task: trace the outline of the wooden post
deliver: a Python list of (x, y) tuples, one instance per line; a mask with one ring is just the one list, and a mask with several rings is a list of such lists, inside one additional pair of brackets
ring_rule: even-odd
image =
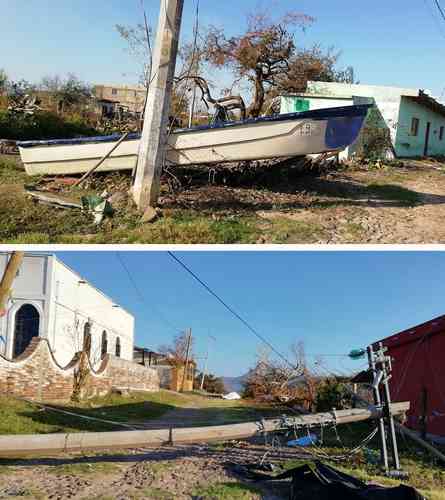
[(156, 207), (160, 189), (160, 180), (165, 156), (168, 122), (171, 100), (171, 94), (176, 63), (184, 0), (161, 0), (159, 20), (156, 40), (153, 55), (152, 77), (149, 87), (144, 118), (144, 124), (140, 143), (138, 160), (133, 189), (133, 197), (139, 209), (144, 212), (148, 207)]
[(184, 392), (185, 382), (187, 377), (187, 373), (189, 361), (191, 344), (192, 335), (192, 331), (190, 328), (189, 330), (187, 342), (186, 357), (182, 381), (181, 392)]
[(6, 315), (6, 307), (8, 300), (10, 296), (12, 285), (19, 269), (22, 263), (24, 256), (24, 252), (13, 251), (10, 259), (8, 262), (6, 267), (2, 278), (0, 282), (0, 317)]

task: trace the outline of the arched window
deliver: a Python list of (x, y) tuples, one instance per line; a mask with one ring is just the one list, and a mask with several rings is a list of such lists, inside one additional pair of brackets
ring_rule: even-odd
[(115, 353), (116, 357), (120, 357), (121, 355), (121, 347), (120, 338), (118, 337), (116, 338)]
[(108, 350), (108, 346), (107, 335), (106, 331), (103, 331), (101, 341), (101, 354), (102, 358), (107, 354)]
[(91, 350), (91, 326), (90, 322), (86, 322), (84, 326), (83, 343), (82, 348), (86, 353), (90, 354)]
[(25, 304), (20, 307), (16, 313), (15, 318), (13, 354), (14, 358), (22, 354), (28, 346), (33, 338), (39, 335), (40, 316), (38, 311), (32, 304)]

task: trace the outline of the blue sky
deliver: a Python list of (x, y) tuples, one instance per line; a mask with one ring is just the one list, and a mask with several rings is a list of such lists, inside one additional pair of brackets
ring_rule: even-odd
[[(352, 362), (345, 358), (335, 356), (349, 353), (351, 349), (363, 347), (372, 342), (445, 313), (444, 301), (445, 283), (445, 253), (412, 252), (178, 252), (178, 256), (244, 317), (279, 350), (285, 352), (294, 341), (303, 341), (311, 360), (315, 355), (322, 354), (324, 367), (341, 373), (361, 366), (361, 362)], [(241, 375), (253, 364), (260, 342), (164, 252), (123, 252), (121, 256), (146, 299), (141, 302), (114, 252), (56, 252), (62, 260), (136, 316), (136, 344), (156, 349), (161, 344), (169, 343), (177, 331), (191, 327), (196, 341), (196, 354), (201, 357), (205, 352), (209, 334), (217, 339), (211, 341), (210, 368), (219, 375)]]
[[(342, 64), (355, 66), (357, 78), (363, 83), (393, 85), (430, 89), (435, 95), (440, 95), (445, 86), (445, 68), (443, 64), (443, 55), (445, 47), (445, 21), (440, 18), (432, 0), (374, 0), (371, 6), (356, 0), (300, 0), (252, 0), (215, 2), (215, 0), (201, 0), (201, 23), (224, 26), (230, 35), (243, 30), (245, 14), (266, 5), (277, 16), (291, 8), (316, 18), (316, 23), (298, 38), (302, 46), (318, 42), (325, 47), (334, 46), (343, 51)], [(124, 52), (124, 45), (113, 26), (117, 23), (131, 25), (141, 21), (140, 0), (62, 0), (0, 0), (0, 10), (2, 16), (0, 65), (14, 78), (35, 81), (48, 74), (66, 74), (69, 70), (88, 82), (132, 82), (137, 80), (138, 65)], [(195, 0), (185, 0), (183, 36), (191, 38)], [(159, 0), (144, 0), (151, 23), (156, 26)]]

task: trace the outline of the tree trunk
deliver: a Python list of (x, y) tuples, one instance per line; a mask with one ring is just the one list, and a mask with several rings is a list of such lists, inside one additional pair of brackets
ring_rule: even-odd
[(262, 69), (256, 70), (255, 87), (254, 102), (250, 108), (249, 113), (250, 117), (257, 118), (260, 114), (264, 105), (265, 97), (264, 85)]

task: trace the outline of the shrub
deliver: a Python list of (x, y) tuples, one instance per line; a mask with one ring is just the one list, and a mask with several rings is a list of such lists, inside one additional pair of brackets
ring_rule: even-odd
[(344, 409), (351, 406), (351, 395), (346, 385), (334, 378), (330, 379), (326, 379), (318, 388), (316, 400), (316, 408), (318, 412), (330, 411), (334, 408), (339, 409)]
[(74, 138), (84, 136), (88, 136), (99, 135), (96, 129), (87, 124), (81, 117), (75, 115), (65, 119), (53, 113), (45, 111), (37, 112), (33, 115), (17, 114), (12, 114), (5, 110), (0, 110), (0, 138), (12, 140), (40, 140), (51, 139)]

